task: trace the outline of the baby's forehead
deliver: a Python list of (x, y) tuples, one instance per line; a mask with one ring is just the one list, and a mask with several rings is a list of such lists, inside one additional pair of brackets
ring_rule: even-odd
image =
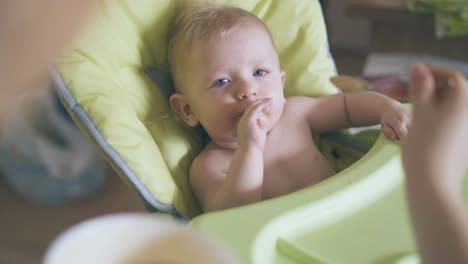
[[(214, 27), (206, 28), (202, 33), (204, 34), (193, 34), (200, 31), (192, 29), (187, 32), (179, 31), (173, 40), (171, 54), (173, 69), (172, 70), (173, 78), (179, 79), (187, 75), (188, 71), (193, 72), (197, 70), (197, 66), (210, 56), (210, 51), (205, 49), (209, 41), (211, 47), (217, 43), (221, 39), (228, 37), (235, 32), (247, 32), (252, 32), (253, 31), (244, 29), (252, 29), (264, 31), (268, 36), (268, 40), (272, 46), (276, 54), (276, 47), (271, 34), (267, 27), (260, 19), (252, 17), (243, 17), (238, 19), (236, 23), (226, 24), (219, 27)], [(259, 58), (259, 60), (265, 59), (267, 58)]]
[(271, 33), (267, 27), (260, 19), (251, 17), (240, 17), (234, 22), (223, 24), (214, 25), (210, 25), (206, 28), (202, 28), (203, 25), (192, 26), (190, 30), (182, 31), (179, 32), (177, 37), (174, 40), (175, 44), (179, 43), (180, 45), (175, 45), (181, 48), (190, 49), (195, 48), (201, 44), (199, 43), (205, 43), (209, 41), (222, 39), (229, 36), (235, 32), (243, 32), (247, 29), (254, 29), (258, 30), (263, 31), (268, 34), (268, 35), (273, 43), (273, 39)]
[[(274, 41), (268, 29), (264, 26), (258, 24), (257, 22), (255, 26), (245, 23), (247, 24), (241, 24), (235, 27), (228, 30), (217, 32), (207, 35), (203, 38), (197, 38), (190, 41), (185, 41), (181, 48), (188, 51), (195, 52), (199, 51), (207, 46), (207, 43), (211, 47), (224, 44), (223, 40), (228, 39), (233, 35), (241, 35), (250, 39), (257, 41), (262, 41), (272, 45), (276, 49)], [(242, 46), (248, 46), (252, 41), (247, 41), (246, 43), (237, 43)], [(268, 37), (263, 37), (266, 35)]]
[[(203, 65), (204, 70), (212, 71), (217, 70), (222, 70), (227, 67), (233, 67), (228, 62), (232, 60), (236, 62), (239, 57), (248, 57), (250, 63), (258, 66), (270, 63), (277, 63), (279, 59), (277, 51), (274, 43), (270, 36), (259, 38), (255, 31), (249, 30), (244, 30), (240, 27), (235, 31), (230, 32), (231, 35), (235, 32), (242, 34), (246, 34), (253, 40), (248, 42), (225, 46), (227, 42), (230, 43), (231, 39), (223, 40), (230, 35), (214, 35), (207, 39), (199, 39), (191, 43), (184, 43), (184, 45), (179, 45), (177, 57), (177, 66), (181, 66), (179, 73), (184, 72), (196, 72), (201, 69), (200, 65)], [(266, 33), (268, 32), (262, 28), (258, 28)]]

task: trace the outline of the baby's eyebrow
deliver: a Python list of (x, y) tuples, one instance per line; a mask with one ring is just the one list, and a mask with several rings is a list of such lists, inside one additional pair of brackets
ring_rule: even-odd
[(207, 81), (211, 81), (216, 79), (223, 78), (227, 75), (221, 71), (212, 71), (208, 73), (207, 73), (205, 77), (205, 78)]
[(266, 66), (264, 65), (268, 66), (274, 63), (273, 62), (271, 59), (262, 57), (262, 58), (259, 59), (255, 61), (255, 64), (258, 66)]
[(268, 62), (268, 58), (262, 57), (260, 57), (256, 59), (255, 62), (257, 64), (263, 64), (267, 62)]
[(205, 85), (205, 86), (210, 87), (214, 81), (215, 81), (221, 78), (225, 78), (220, 73), (216, 72), (217, 73), (208, 73), (203, 77), (203, 81)]

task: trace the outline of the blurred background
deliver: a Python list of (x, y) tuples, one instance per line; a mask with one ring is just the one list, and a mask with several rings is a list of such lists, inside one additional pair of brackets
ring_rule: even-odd
[[(0, 241), (0, 263), (39, 263), (47, 247), (57, 235), (72, 225), (95, 216), (117, 212), (146, 212), (138, 198), (105, 163), (81, 134), (61, 105), (51, 86), (49, 78), (44, 73), (42, 78), (28, 82), (27, 93), (14, 102), (10, 102), (12, 113), (2, 121), (3, 125), (0, 131), (0, 206), (1, 210)], [(455, 17), (454, 13), (468, 13), (463, 9), (450, 10), (445, 6), (423, 4), (430, 1), (378, 0), (321, 0), (327, 25), (331, 52), (335, 60), (338, 72), (361, 83), (361, 89), (372, 89), (389, 95), (401, 101), (406, 101), (407, 78), (406, 74), (408, 66), (415, 60), (441, 64), (458, 69), (468, 77), (468, 23)], [(30, 102), (36, 102), (37, 107), (32, 111), (22, 111)]]

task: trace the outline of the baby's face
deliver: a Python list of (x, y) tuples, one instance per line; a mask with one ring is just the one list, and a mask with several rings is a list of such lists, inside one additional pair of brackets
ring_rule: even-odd
[(223, 38), (215, 37), (206, 41), (202, 41), (198, 46), (186, 54), (190, 54), (187, 58), (186, 71), (182, 81), (185, 93), (192, 110), (213, 141), (221, 146), (228, 146), (236, 143), (236, 135), (237, 123), (247, 107), (259, 99), (271, 98), (270, 110), (267, 114), (268, 118), (268, 132), (275, 125), (281, 115), (285, 101), (283, 90), (284, 82), (284, 73), (280, 69), (278, 56), (268, 33), (261, 26), (252, 23), (241, 26)]

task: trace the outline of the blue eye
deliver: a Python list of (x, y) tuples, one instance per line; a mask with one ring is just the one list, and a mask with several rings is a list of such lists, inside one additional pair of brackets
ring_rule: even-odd
[(262, 76), (266, 75), (267, 72), (266, 71), (262, 69), (259, 69), (254, 72), (254, 76)]
[(228, 79), (219, 79), (215, 81), (214, 84), (216, 86), (222, 86), (230, 82), (229, 81)]

